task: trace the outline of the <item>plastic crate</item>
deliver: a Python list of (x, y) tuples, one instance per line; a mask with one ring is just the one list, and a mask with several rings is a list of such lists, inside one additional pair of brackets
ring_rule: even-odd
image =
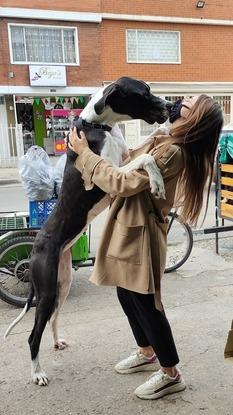
[[(46, 220), (52, 211), (57, 202), (57, 199), (49, 199), (51, 200), (39, 201), (29, 201), (29, 224), (31, 228), (40, 228)], [(72, 248), (72, 260), (77, 261), (83, 261), (87, 260), (89, 256), (88, 245), (88, 236), (84, 233), (75, 243)]]
[(75, 261), (83, 261), (87, 260), (89, 255), (88, 248), (88, 238), (86, 234), (83, 234), (76, 242), (73, 246), (72, 249), (72, 260)]
[(0, 231), (4, 231), (5, 230), (7, 231), (13, 229), (23, 229), (27, 228), (27, 221), (26, 216), (21, 216), (11, 215), (13, 216), (6, 215), (8, 216), (4, 216), (0, 217)]
[(44, 223), (52, 211), (57, 202), (57, 199), (49, 199), (51, 200), (39, 201), (30, 201), (29, 204), (29, 226), (32, 228), (40, 228)]

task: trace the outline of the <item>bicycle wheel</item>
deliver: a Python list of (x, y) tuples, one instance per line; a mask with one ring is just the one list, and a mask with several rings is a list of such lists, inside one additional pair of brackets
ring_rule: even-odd
[(167, 237), (167, 254), (165, 272), (166, 273), (172, 272), (182, 266), (186, 261), (190, 255), (193, 245), (193, 236), (192, 231), (189, 225), (185, 223), (181, 223), (179, 220), (179, 216), (175, 213), (171, 212), (169, 215), (169, 225)]
[[(23, 308), (26, 302), (30, 287), (29, 274), (29, 263), (31, 252), (35, 238), (34, 236), (17, 236), (10, 239), (0, 245), (0, 298), (7, 303)], [(35, 305), (34, 300), (32, 305)]]

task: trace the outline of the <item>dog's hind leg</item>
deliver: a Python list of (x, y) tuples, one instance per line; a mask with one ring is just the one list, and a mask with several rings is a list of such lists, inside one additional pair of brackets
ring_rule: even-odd
[(33, 284), (35, 288), (37, 303), (35, 317), (35, 321), (33, 329), (28, 340), (31, 353), (31, 374), (33, 382), (41, 386), (44, 386), (48, 384), (48, 379), (46, 374), (41, 369), (39, 361), (39, 351), (42, 335), (46, 325), (50, 318), (55, 308), (57, 293), (57, 274), (58, 266), (53, 264), (58, 264), (58, 257), (57, 259), (53, 257), (48, 253), (47, 257), (44, 257), (44, 251), (42, 255), (36, 254), (31, 258), (31, 276)]
[(50, 323), (53, 335), (54, 343), (54, 347), (61, 350), (68, 346), (65, 340), (58, 337), (57, 323), (58, 317), (59, 312), (65, 301), (69, 293), (70, 288), (72, 281), (72, 267), (71, 250), (69, 249), (60, 255), (58, 271), (58, 300), (56, 304), (56, 307), (50, 319)]
[(40, 299), (36, 309), (35, 322), (32, 332), (28, 340), (31, 352), (31, 373), (32, 381), (40, 386), (44, 386), (48, 384), (48, 380), (47, 376), (44, 371), (42, 371), (40, 366), (39, 359), (39, 349), (42, 335), (48, 320), (52, 312), (54, 307), (55, 297), (51, 297), (51, 295), (47, 296), (44, 296)]

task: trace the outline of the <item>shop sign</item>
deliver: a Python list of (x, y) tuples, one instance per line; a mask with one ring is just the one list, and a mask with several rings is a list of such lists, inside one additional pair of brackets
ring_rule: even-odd
[(67, 85), (66, 76), (66, 70), (65, 66), (55, 66), (35, 65), (29, 65), (29, 69), (30, 85), (33, 86), (65, 86)]

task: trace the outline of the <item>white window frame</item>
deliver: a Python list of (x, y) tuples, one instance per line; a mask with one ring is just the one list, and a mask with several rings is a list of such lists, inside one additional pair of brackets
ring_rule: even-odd
[[(9, 42), (10, 60), (11, 64), (18, 65), (46, 65), (67, 66), (80, 66), (79, 53), (78, 28), (74, 26), (70, 26), (46, 25), (40, 25), (24, 24), (8, 23), (8, 38)], [(12, 44), (11, 39), (11, 32), (10, 28), (13, 26), (28, 27), (44, 27), (48, 28), (69, 29), (73, 29), (74, 31), (75, 48), (75, 52), (76, 62), (74, 63), (65, 63), (67, 62), (62, 63), (52, 62), (44, 62), (22, 61), (14, 61), (13, 56)], [(63, 36), (62, 39), (62, 50), (64, 47), (63, 42)], [(25, 47), (26, 49), (26, 44)]]
[[(173, 65), (181, 64), (181, 48), (180, 31), (170, 30), (161, 30), (145, 29), (127, 28), (126, 31), (126, 45), (127, 63), (130, 64), (136, 64), (134, 63), (141, 64), (146, 64), (144, 63), (151, 64), (166, 64), (164, 65), (171, 64), (175, 64)], [(129, 61), (128, 50), (128, 32), (131, 31), (136, 31), (137, 34), (140, 31), (147, 32), (145, 31), (152, 32), (168, 32), (177, 33), (178, 35), (178, 49), (179, 47), (178, 54), (178, 61), (176, 62), (169, 61), (165, 62), (157, 61), (149, 61), (151, 60), (145, 61), (136, 61), (138, 60), (133, 61)]]

